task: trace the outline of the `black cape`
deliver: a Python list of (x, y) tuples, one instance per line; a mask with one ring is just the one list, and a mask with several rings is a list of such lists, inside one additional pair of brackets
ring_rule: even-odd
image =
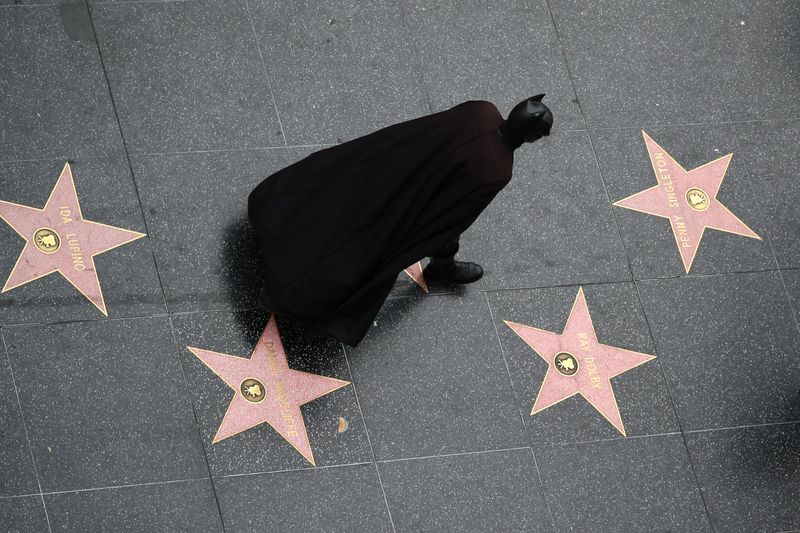
[(503, 119), (495, 105), (486, 101), (467, 101), (444, 111), (399, 123), (335, 146), (320, 150), (266, 178), (249, 194), (248, 217), (256, 230), (262, 250), (265, 286), (264, 302), (272, 312), (291, 318), (354, 347), (366, 333), (401, 272), (455, 239), (464, 232), (512, 177), (513, 153), (498, 131)]

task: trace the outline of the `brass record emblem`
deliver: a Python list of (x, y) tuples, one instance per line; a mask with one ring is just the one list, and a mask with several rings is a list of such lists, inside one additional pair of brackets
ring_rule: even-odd
[(709, 199), (707, 194), (702, 189), (696, 188), (690, 188), (686, 194), (686, 201), (692, 209), (699, 211), (705, 211), (709, 206)]
[(563, 375), (572, 376), (578, 371), (578, 361), (573, 355), (567, 352), (559, 352), (554, 358), (556, 370)]
[(37, 249), (45, 253), (53, 253), (59, 250), (60, 246), (60, 239), (58, 235), (55, 231), (48, 228), (40, 228), (34, 232), (34, 243)]
[(240, 388), (241, 393), (246, 400), (254, 403), (258, 403), (264, 399), (266, 391), (262, 383), (254, 378), (247, 378), (241, 383)]

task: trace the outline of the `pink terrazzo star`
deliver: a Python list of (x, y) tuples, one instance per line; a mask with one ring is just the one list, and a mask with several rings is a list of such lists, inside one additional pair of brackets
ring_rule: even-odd
[(419, 285), (426, 293), (430, 291), (424, 278), (421, 262), (418, 262), (403, 270), (417, 285)]
[(613, 205), (669, 219), (681, 256), (686, 273), (690, 270), (705, 229), (711, 228), (761, 240), (759, 236), (748, 227), (716, 199), (717, 194), (733, 154), (728, 154), (688, 172), (649, 136), (642, 131), (648, 153), (658, 184), (624, 199), (617, 201)]
[(27, 241), (1, 292), (8, 291), (54, 272), (58, 272), (107, 316), (107, 311), (94, 262), (94, 256), (143, 237), (142, 233), (127, 230), (83, 219), (70, 165), (66, 163), (43, 209), (39, 209), (0, 200), (0, 217)]
[(300, 406), (349, 384), (350, 382), (290, 369), (275, 320), (272, 314), (249, 360), (248, 359), (191, 347), (187, 348), (224, 381), (235, 393), (212, 442), (216, 443), (265, 422), (271, 426), (305, 458), (311, 463), (315, 463)]
[(550, 365), (532, 409), (532, 415), (576, 394), (580, 394), (624, 436), (625, 431), (610, 379), (655, 358), (654, 356), (610, 346), (598, 342), (583, 291), (581, 287), (574, 303), (563, 332), (559, 334), (508, 321), (503, 321)]

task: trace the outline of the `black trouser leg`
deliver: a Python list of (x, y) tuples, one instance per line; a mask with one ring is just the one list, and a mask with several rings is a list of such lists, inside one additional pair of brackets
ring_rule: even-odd
[(430, 255), (431, 261), (448, 261), (453, 259), (459, 248), (459, 236), (452, 241), (448, 243), (444, 246), (435, 252)]

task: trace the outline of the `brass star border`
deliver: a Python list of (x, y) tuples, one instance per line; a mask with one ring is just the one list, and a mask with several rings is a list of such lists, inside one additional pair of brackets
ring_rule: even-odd
[(706, 228), (713, 229), (760, 240), (759, 236), (716, 198), (733, 154), (728, 154), (688, 171), (646, 133), (642, 131), (649, 158), (657, 181), (656, 185), (613, 203), (616, 206), (668, 219), (681, 257), (685, 272), (689, 273)]
[(273, 313), (270, 318), (249, 359), (193, 347), (186, 347), (235, 392), (211, 443), (217, 443), (266, 422), (311, 464), (316, 465), (300, 406), (312, 401), (350, 384), (346, 381), (296, 370), (289, 368), (286, 354)]
[(548, 364), (548, 369), (533, 405), (531, 416), (577, 394), (585, 399), (624, 436), (627, 436), (611, 382), (612, 378), (654, 359), (651, 355), (603, 344), (598, 341), (582, 286), (575, 299), (562, 334), (560, 334), (505, 320), (503, 321), (532, 349)]
[(0, 200), (0, 217), (25, 240), (25, 245), (0, 292), (8, 291), (55, 272), (59, 273), (106, 316), (109, 316), (95, 266), (94, 257), (145, 236), (145, 234), (87, 220), (83, 217), (70, 165), (67, 161), (42, 210), (41, 209)]

